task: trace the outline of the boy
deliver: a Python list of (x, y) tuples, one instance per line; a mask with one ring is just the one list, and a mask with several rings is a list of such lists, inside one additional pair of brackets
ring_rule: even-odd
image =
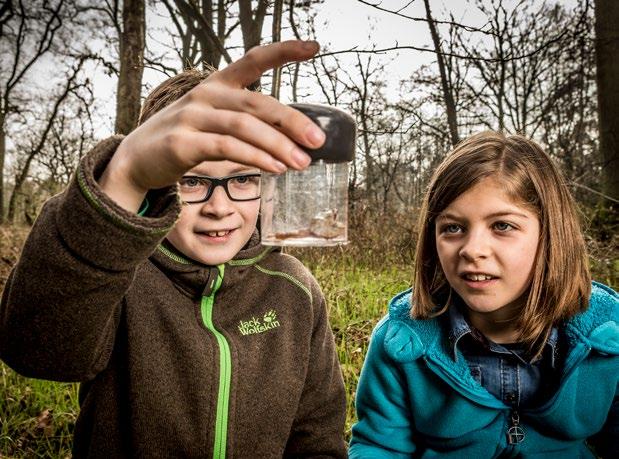
[(81, 381), (80, 412), (74, 436), (74, 457), (252, 457), (344, 457), (345, 395), (323, 296), (313, 277), (296, 259), (261, 246), (256, 228), (259, 206), (259, 172), (304, 168), (310, 161), (295, 142), (311, 148), (321, 145), (325, 136), (307, 117), (271, 98), (243, 89), (268, 69), (315, 55), (317, 43), (292, 41), (256, 48), (232, 65), (207, 77), (192, 70), (164, 82), (146, 99), (139, 127), (123, 139), (117, 135), (100, 143), (83, 159), (69, 188), (45, 204), (3, 293), (0, 315), (0, 358), (25, 376), (68, 381)]

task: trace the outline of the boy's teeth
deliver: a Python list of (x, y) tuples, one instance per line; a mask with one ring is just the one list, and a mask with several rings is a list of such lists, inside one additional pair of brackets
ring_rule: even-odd
[(210, 231), (205, 233), (211, 237), (221, 237), (226, 235), (230, 232), (228, 231)]
[(467, 279), (475, 281), (481, 281), (488, 280), (492, 279), (492, 276), (481, 274), (467, 274), (466, 277)]

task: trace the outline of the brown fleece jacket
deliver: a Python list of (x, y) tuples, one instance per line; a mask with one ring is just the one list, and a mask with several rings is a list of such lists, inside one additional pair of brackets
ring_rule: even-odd
[(207, 458), (346, 457), (344, 438), (345, 393), (323, 295), (313, 277), (297, 259), (259, 245), (256, 235), (234, 259), (219, 267), (208, 267), (186, 259), (162, 241), (177, 219), (181, 207), (174, 189), (149, 194), (150, 206), (146, 216), (133, 215), (119, 207), (102, 192), (96, 182), (121, 140), (119, 136), (103, 141), (82, 160), (74, 180), (65, 192), (49, 200), (37, 220), (3, 292), (0, 313), (0, 359), (25, 376), (63, 381), (81, 381), (80, 412), (74, 435), (74, 458), (172, 457)]

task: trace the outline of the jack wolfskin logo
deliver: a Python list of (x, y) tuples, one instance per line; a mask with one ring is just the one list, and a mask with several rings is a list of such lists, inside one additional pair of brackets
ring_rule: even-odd
[(279, 327), (281, 325), (277, 319), (276, 311), (272, 309), (264, 313), (262, 320), (255, 317), (248, 321), (240, 321), (238, 327), (242, 335), (248, 335), (252, 334), (263, 333), (269, 330)]

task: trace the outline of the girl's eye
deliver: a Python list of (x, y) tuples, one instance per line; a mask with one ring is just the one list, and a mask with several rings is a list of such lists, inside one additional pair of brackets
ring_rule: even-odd
[(505, 232), (514, 229), (514, 228), (511, 224), (504, 222), (496, 222), (494, 225), (495, 229), (501, 232)]
[(451, 234), (455, 234), (461, 231), (461, 229), (460, 225), (454, 224), (446, 224), (441, 227), (441, 232), (444, 233)]

